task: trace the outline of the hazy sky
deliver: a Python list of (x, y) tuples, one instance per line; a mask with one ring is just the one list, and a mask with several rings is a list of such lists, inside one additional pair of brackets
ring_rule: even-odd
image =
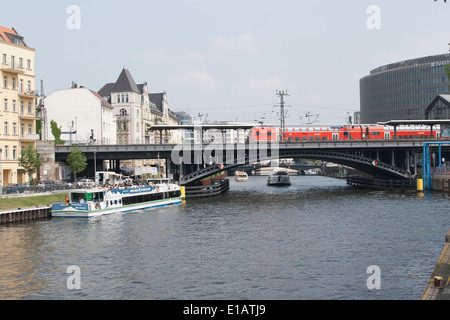
[(450, 4), (428, 0), (325, 0), (321, 1), (213, 0), (120, 1), (78, 0), (38, 1), (25, 0), (18, 2), (9, 1), (2, 3), (0, 25), (14, 28), (24, 37), (27, 44), (36, 49), (36, 89), (40, 88), (40, 80), (44, 80), (45, 94), (71, 86), (72, 81), (96, 91), (109, 82), (115, 82), (123, 67), (127, 67), (137, 83), (148, 82), (150, 92), (167, 92), (170, 110), (185, 111), (196, 117), (200, 114), (208, 114), (208, 120), (220, 120), (250, 122), (264, 118), (266, 123), (279, 123), (276, 90), (287, 90), (289, 94), (285, 99), (288, 113), (286, 123), (299, 124), (306, 122), (305, 113), (320, 114), (318, 124), (344, 124), (347, 113), (359, 110), (359, 80), (378, 66), (404, 60), (448, 52), (450, 39)]

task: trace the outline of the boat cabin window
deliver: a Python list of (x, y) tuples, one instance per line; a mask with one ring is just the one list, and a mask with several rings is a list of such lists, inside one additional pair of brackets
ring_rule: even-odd
[(103, 201), (103, 192), (93, 192), (91, 193), (72, 193), (72, 202), (86, 202), (90, 201), (95, 202), (99, 202)]

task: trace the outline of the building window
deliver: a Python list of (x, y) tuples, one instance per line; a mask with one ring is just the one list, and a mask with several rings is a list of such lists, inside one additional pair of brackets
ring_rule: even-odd
[(13, 152), (12, 156), (13, 160), (16, 160), (17, 158), (17, 147), (15, 146), (13, 146)]
[(31, 81), (28, 81), (27, 84), (27, 90), (30, 94), (31, 90)]
[(6, 99), (4, 99), (4, 111), (7, 111), (8, 109), (8, 100)]
[(8, 122), (4, 122), (4, 134), (7, 135), (8, 133)]
[(27, 68), (30, 69), (31, 69), (31, 60), (28, 59), (27, 62)]
[(123, 130), (126, 131), (127, 129), (127, 123), (125, 122), (123, 122)]
[(121, 103), (120, 100), (120, 94), (118, 94), (117, 97), (117, 103), (120, 104)]
[(16, 135), (17, 131), (17, 127), (16, 129), (17, 124), (14, 122), (13, 121), (12, 128), (12, 134), (15, 135)]
[(129, 96), (127, 93), (125, 97), (126, 100), (125, 100), (127, 104), (129, 101)]
[(23, 68), (23, 58), (19, 58), (19, 67), (22, 68)]
[(16, 80), (13, 76), (12, 81), (12, 89), (15, 89), (16, 87)]
[(19, 92), (22, 93), (23, 93), (23, 79), (20, 79), (19, 88)]
[(28, 134), (32, 134), (32, 125), (30, 124), (28, 124)]
[(24, 108), (23, 101), (20, 101), (20, 115), (23, 116), (24, 110)]
[(7, 55), (5, 54), (3, 54), (2, 62), (3, 64), (7, 64)]
[(16, 100), (12, 100), (12, 112), (16, 112)]
[(28, 102), (28, 114), (31, 114), (32, 113), (31, 108), (31, 102)]
[(20, 138), (23, 139), (24, 137), (24, 124), (20, 124)]
[(8, 160), (9, 155), (8, 154), (9, 149), (8, 146), (5, 146), (4, 151), (4, 160)]
[(4, 76), (3, 79), (3, 87), (6, 88), (7, 88), (7, 76)]

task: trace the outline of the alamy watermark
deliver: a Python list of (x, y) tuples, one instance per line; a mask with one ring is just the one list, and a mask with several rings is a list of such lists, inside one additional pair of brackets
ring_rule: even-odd
[(66, 21), (66, 25), (69, 30), (77, 30), (81, 29), (81, 10), (79, 6), (75, 5), (71, 5), (67, 7), (66, 12), (69, 16), (68, 16)]
[(370, 290), (377, 289), (377, 290), (381, 289), (381, 270), (379, 266), (375, 265), (372, 265), (367, 268), (366, 273), (370, 275), (368, 279), (367, 280), (367, 288)]
[(81, 268), (76, 265), (72, 265), (67, 268), (66, 272), (67, 274), (71, 274), (68, 278), (66, 282), (67, 289), (72, 290), (77, 290), (81, 289)]
[[(196, 164), (200, 165), (204, 164), (211, 165), (217, 164), (228, 165), (238, 165), (251, 163), (271, 159), (279, 159), (279, 142), (263, 140), (259, 141), (255, 140), (244, 142), (234, 141), (237, 139), (221, 139), (222, 136), (231, 137), (234, 130), (226, 130), (225, 134), (219, 134), (219, 137), (210, 133), (215, 130), (207, 130), (205, 135), (201, 126), (194, 128), (194, 136), (198, 137), (194, 143), (177, 144), (172, 150), (171, 155), (172, 162), (177, 165), (184, 164)], [(209, 141), (205, 141), (205, 136), (210, 136)], [(264, 130), (260, 130), (259, 134), (265, 134)]]
[(366, 22), (367, 28), (370, 30), (377, 30), (381, 29), (381, 10), (379, 6), (377, 5), (371, 5), (366, 9), (367, 14), (370, 14)]

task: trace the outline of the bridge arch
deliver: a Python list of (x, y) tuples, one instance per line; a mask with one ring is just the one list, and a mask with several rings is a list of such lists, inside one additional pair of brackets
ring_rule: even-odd
[[(410, 172), (393, 165), (367, 157), (349, 153), (325, 150), (280, 150), (277, 157), (269, 156), (258, 157), (258, 161), (262, 161), (287, 158), (299, 158), (306, 159), (327, 161), (347, 166), (375, 176), (380, 176), (392, 179), (411, 179), (412, 176)], [(240, 166), (244, 164), (236, 159), (233, 163), (224, 165), (220, 164), (214, 164), (191, 173), (182, 176), (180, 180), (180, 185), (185, 185), (202, 179), (214, 174)], [(245, 164), (249, 164), (249, 158), (247, 154), (245, 157)]]

